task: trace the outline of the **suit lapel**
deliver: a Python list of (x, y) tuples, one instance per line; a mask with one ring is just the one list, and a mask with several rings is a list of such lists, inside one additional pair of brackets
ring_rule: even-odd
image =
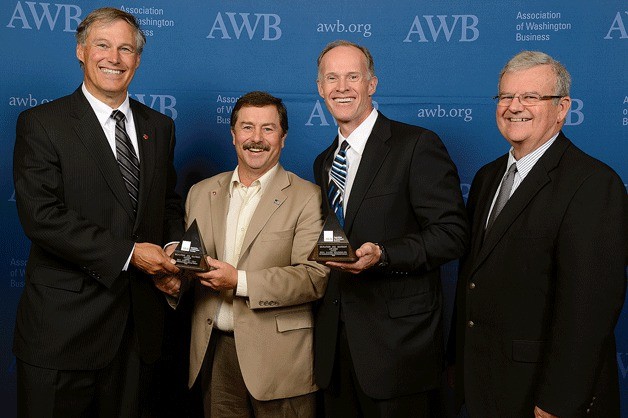
[(334, 153), (338, 146), (338, 137), (337, 135), (332, 144), (325, 152), (322, 162), (321, 184), (320, 184), (322, 196), (324, 200), (324, 207), (328, 208), (327, 214), (331, 210), (328, 195), (329, 177), (329, 173), (334, 157)]
[(485, 177), (487, 180), (483, 183), (476, 199), (478, 206), (473, 212), (473, 228), (474, 238), (472, 241), (471, 255), (472, 253), (475, 257), (481, 249), (484, 241), (485, 227), (488, 218), (492, 200), (495, 195), (497, 189), (505, 172), (508, 159), (508, 153), (493, 163), (493, 168), (485, 173)]
[(211, 212), (211, 218), (213, 238), (216, 250), (215, 258), (222, 259), (224, 254), (227, 214), (230, 200), (229, 191), (229, 186), (232, 172), (230, 172), (218, 182), (218, 188), (213, 190), (209, 191), (209, 196)]
[(156, 143), (155, 128), (150, 123), (147, 115), (134, 100), (130, 100), (130, 104), (134, 120), (140, 157), (140, 183), (138, 207), (136, 220), (140, 220), (147, 207), (147, 201), (151, 189), (155, 164)]
[(245, 236), (241, 248), (239, 264), (245, 259), (251, 245), (266, 225), (271, 217), (282, 204), (286, 200), (287, 196), (283, 190), (291, 185), (286, 171), (280, 165), (272, 180), (268, 185), (268, 189), (264, 191), (256, 209), (252, 216)]
[(116, 198), (132, 220), (135, 217), (132, 205), (117, 162), (101, 126), (96, 116), (89, 103), (79, 88), (72, 95), (71, 111), (77, 122), (74, 128), (78, 138), (84, 145), (91, 155), (109, 187)]
[(345, 230), (350, 236), (352, 226), (359, 208), (364, 198), (379, 170), (389, 151), (389, 146), (385, 143), (391, 136), (390, 121), (380, 113), (365, 146), (363, 154), (352, 186), (347, 206), (347, 211), (345, 215)]
[[(550, 172), (556, 168), (563, 154), (570, 142), (561, 132), (556, 140), (534, 166), (523, 181), (515, 191), (504, 207), (491, 228), (487, 233), (474, 266), (474, 271), (484, 261), (507, 232), (513, 223), (525, 209), (539, 192), (543, 188), (551, 181)], [(491, 195), (488, 199), (493, 199)]]

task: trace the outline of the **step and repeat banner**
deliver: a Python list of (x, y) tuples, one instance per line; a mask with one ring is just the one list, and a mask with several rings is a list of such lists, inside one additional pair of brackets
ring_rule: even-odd
[[(190, 0), (178, 2), (158, 0), (108, 2), (68, 0), (29, 1), (3, 0), (0, 6), (0, 48), (2, 60), (0, 83), (0, 370), (0, 402), (10, 417), (15, 414), (15, 362), (11, 349), (16, 306), (22, 290), (29, 245), (16, 215), (12, 174), (12, 160), (16, 118), (21, 111), (72, 92), (82, 82), (82, 73), (75, 55), (75, 29), (84, 16), (97, 7), (110, 6), (123, 9), (138, 17), (148, 41), (130, 90), (130, 96), (175, 119), (177, 133), (176, 164), (179, 176), (178, 189), (184, 196), (191, 185), (201, 179), (235, 167), (236, 159), (229, 131), (230, 112), (237, 98), (250, 90), (265, 90), (283, 99), (288, 107), (290, 128), (281, 162), (286, 168), (311, 181), (313, 158), (331, 142), (338, 130), (316, 90), (316, 61), (321, 48), (334, 39), (347, 39), (368, 47), (374, 56), (379, 85), (373, 99), (377, 108), (389, 118), (430, 128), (441, 136), (458, 168), (465, 198), (476, 170), (509, 150), (495, 125), (495, 96), (500, 69), (514, 54), (527, 49), (545, 51), (562, 62), (571, 73), (573, 105), (564, 128), (566, 135), (583, 150), (613, 167), (624, 180), (628, 182), (628, 86), (626, 74), (628, 61), (628, 3), (624, 0), (573, 1), (435, 0), (362, 1), (298, 0)], [(624, 418), (628, 416), (628, 307), (624, 310), (616, 331)], [(456, 277), (455, 264), (445, 267), (443, 281), (448, 316), (451, 308)]]

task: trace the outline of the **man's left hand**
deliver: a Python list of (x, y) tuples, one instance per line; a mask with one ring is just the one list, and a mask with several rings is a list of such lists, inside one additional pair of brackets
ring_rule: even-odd
[(210, 256), (206, 256), (207, 264), (211, 269), (210, 271), (196, 274), (202, 284), (215, 290), (235, 289), (237, 287), (238, 277), (238, 272), (232, 265), (212, 258)]
[(361, 247), (356, 250), (357, 261), (353, 263), (335, 262), (327, 262), (324, 264), (331, 268), (354, 274), (358, 274), (370, 268), (379, 262), (381, 255), (381, 251), (378, 245), (370, 242), (366, 242)]
[(155, 285), (159, 290), (168, 295), (174, 297), (178, 297), (179, 295), (182, 281), (180, 277), (176, 276), (153, 276), (153, 280)]

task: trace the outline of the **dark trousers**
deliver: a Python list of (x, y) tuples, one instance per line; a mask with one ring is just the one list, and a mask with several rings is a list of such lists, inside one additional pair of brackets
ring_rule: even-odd
[(19, 418), (46, 418), (61, 417), (65, 418), (94, 417), (106, 418), (117, 417), (138, 417), (145, 408), (139, 406), (144, 402), (140, 398), (140, 387), (149, 382), (149, 368), (140, 362), (137, 342), (132, 325), (132, 321), (129, 321), (116, 356), (105, 368), (97, 370), (56, 370), (34, 366), (17, 359), (17, 409)]
[(383, 400), (371, 398), (363, 392), (357, 379), (349, 349), (344, 322), (341, 321), (336, 351), (336, 357), (331, 385), (324, 393), (325, 418), (334, 418), (431, 418), (430, 399), (434, 395), (430, 392), (424, 392)]

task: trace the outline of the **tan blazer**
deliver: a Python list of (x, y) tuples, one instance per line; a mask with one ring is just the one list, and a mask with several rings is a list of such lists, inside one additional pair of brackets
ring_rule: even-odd
[[(322, 229), (321, 197), (319, 187), (286, 171), (281, 166), (264, 192), (252, 218), (242, 246), (241, 255), (237, 268), (247, 272), (248, 298), (235, 297), (233, 305), (234, 313), (234, 331), (238, 358), (245, 383), (249, 392), (257, 400), (271, 400), (306, 394), (316, 390), (313, 373), (313, 325), (312, 302), (322, 297), (326, 288), (328, 268), (306, 260)], [(196, 218), (208, 255), (221, 260), (224, 252), (226, 218), (229, 205), (229, 182), (233, 172), (226, 172), (200, 182), (191, 188), (187, 198), (186, 209), (188, 225)], [(218, 293), (195, 281), (195, 301), (192, 323), (189, 381), (190, 388), (199, 374), (212, 332), (212, 328), (221, 299)]]

